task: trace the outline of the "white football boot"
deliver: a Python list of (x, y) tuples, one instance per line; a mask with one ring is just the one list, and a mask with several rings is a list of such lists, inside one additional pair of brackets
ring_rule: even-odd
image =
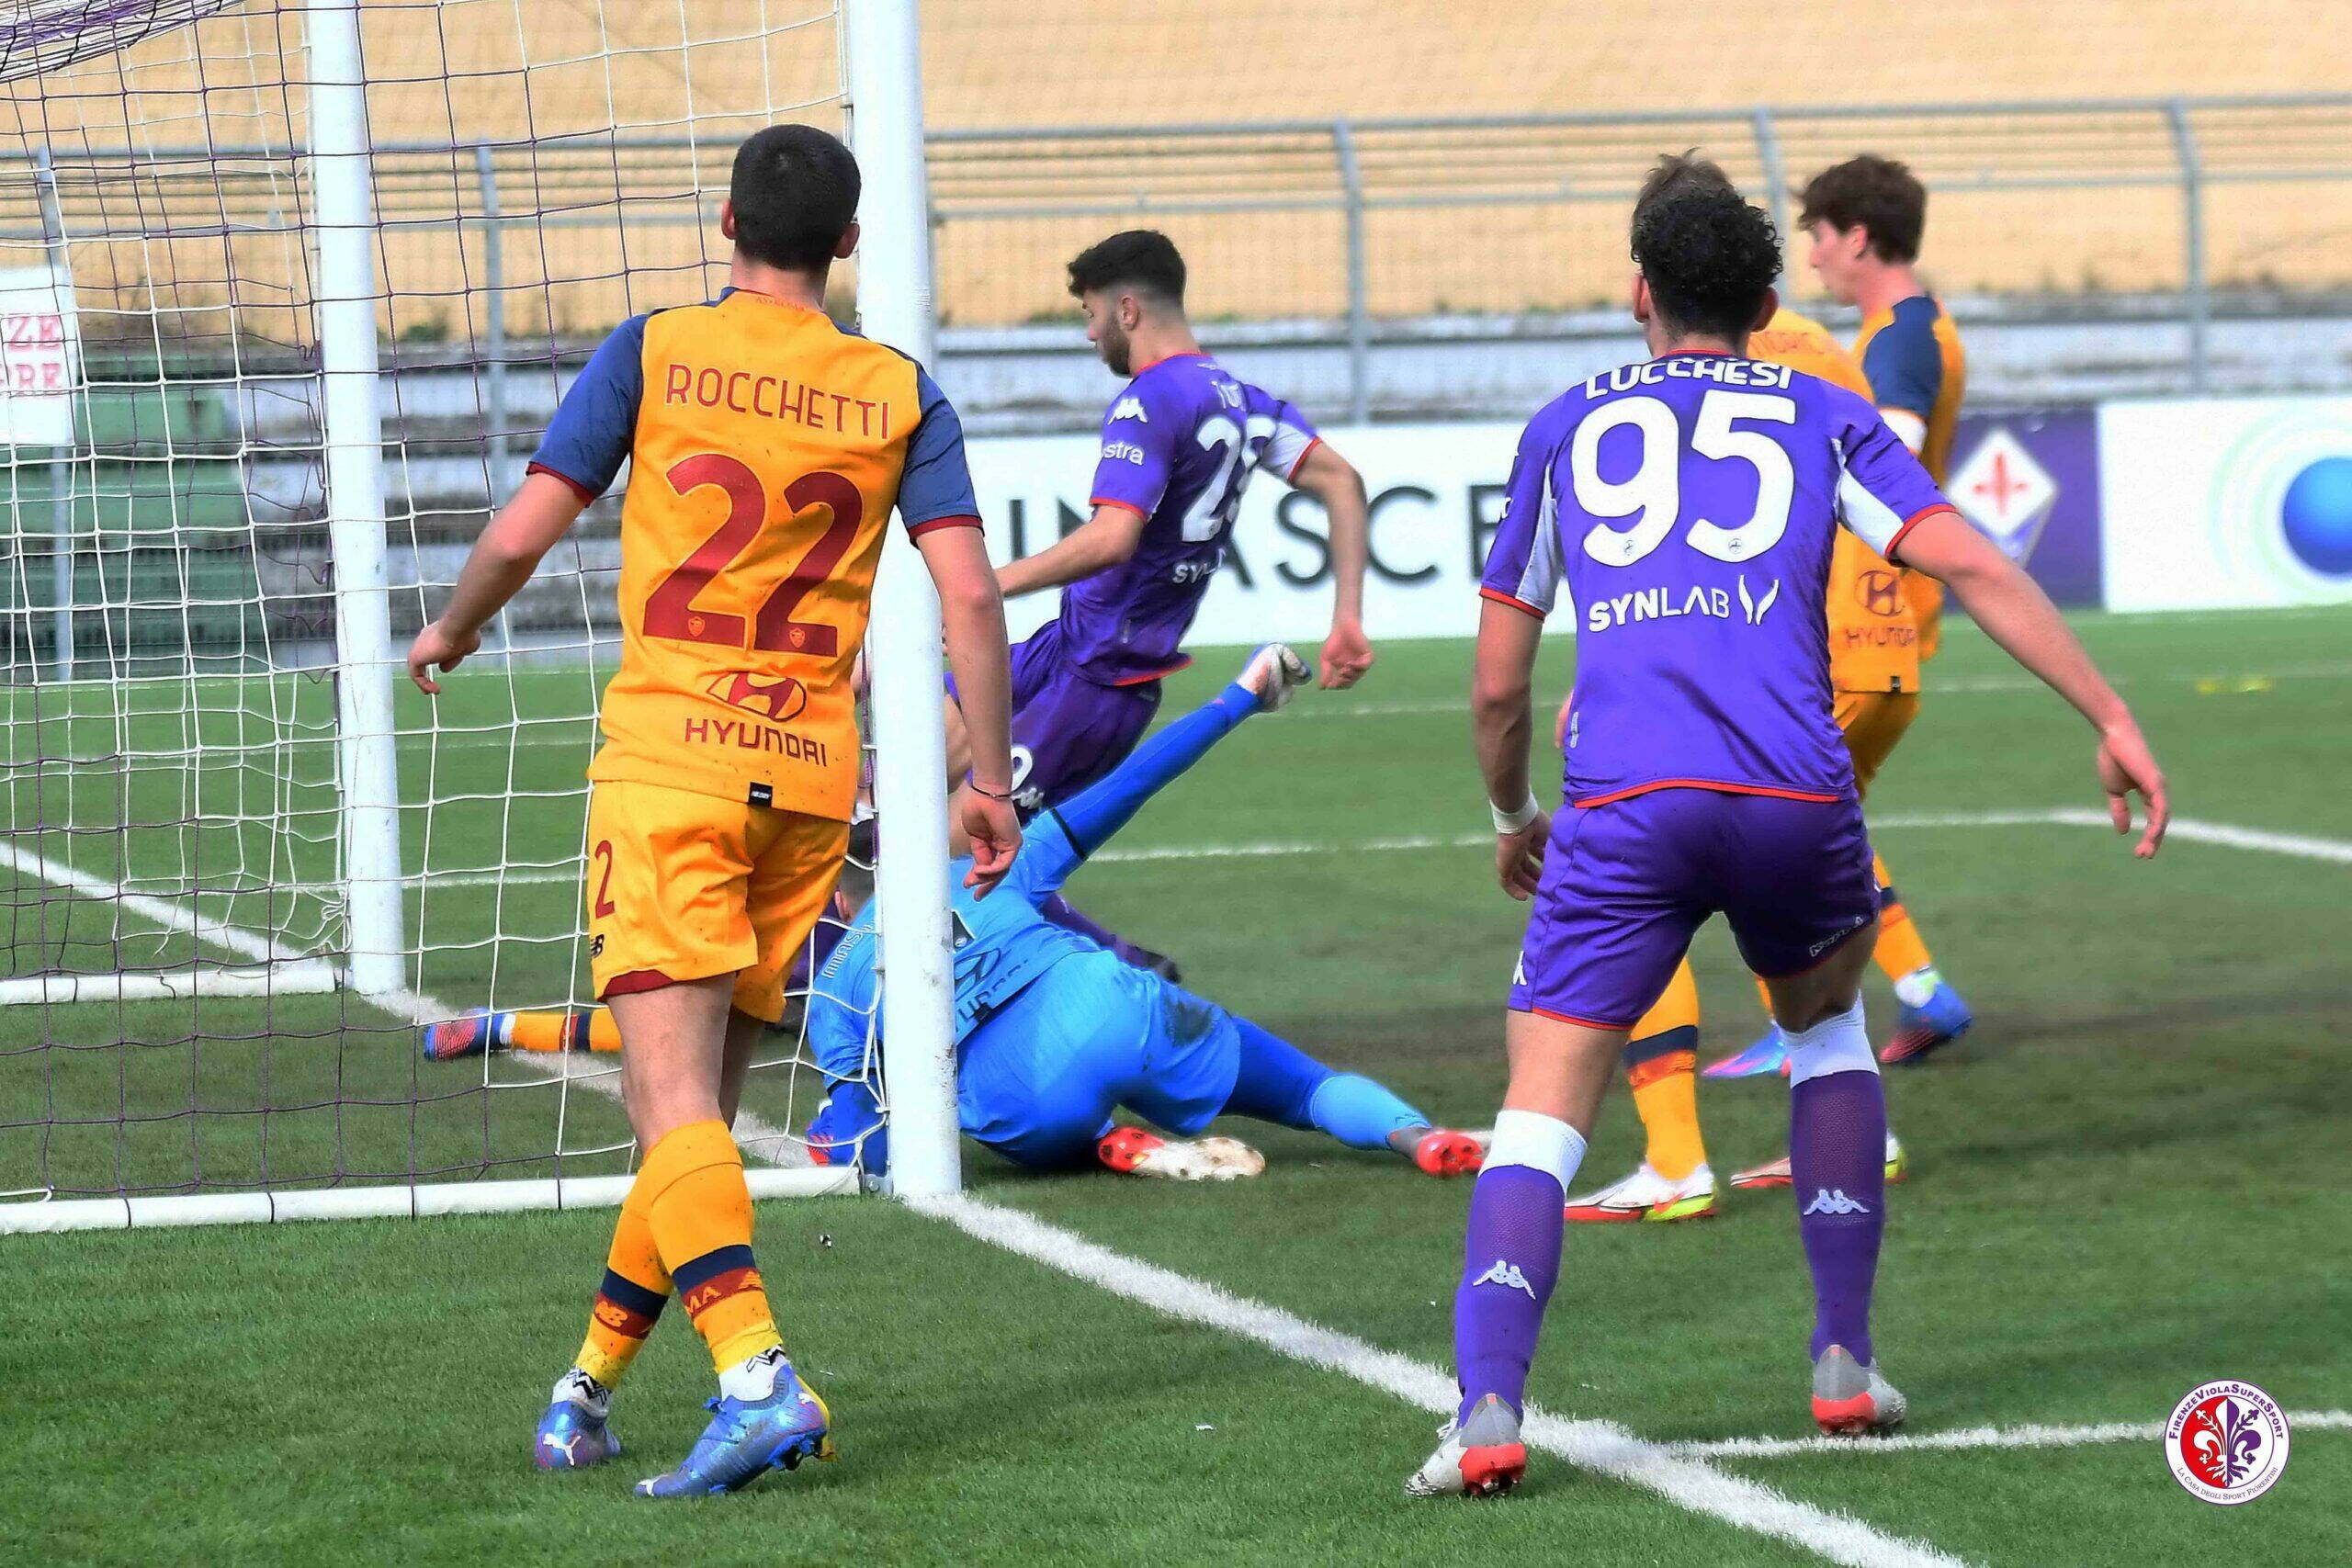
[(1668, 1222), (1713, 1216), (1717, 1211), (1715, 1180), (1709, 1166), (1702, 1162), (1681, 1180), (1668, 1180), (1645, 1161), (1634, 1173), (1609, 1186), (1566, 1201), (1564, 1217), (1570, 1223)]
[[(1731, 1178), (1731, 1186), (1737, 1190), (1749, 1190), (1790, 1187), (1793, 1182), (1789, 1158), (1785, 1155), (1774, 1160), (1738, 1171)], [(1907, 1155), (1896, 1136), (1890, 1131), (1886, 1137), (1884, 1152), (1884, 1179), (1890, 1185), (1905, 1180), (1908, 1174)]]
[(1519, 1417), (1498, 1395), (1489, 1394), (1480, 1400), (1464, 1421), (1449, 1421), (1439, 1429), (1440, 1444), (1429, 1459), (1405, 1481), (1405, 1493), (1413, 1497), (1466, 1496), (1482, 1497), (1507, 1495), (1524, 1475), (1527, 1453), (1521, 1436)]

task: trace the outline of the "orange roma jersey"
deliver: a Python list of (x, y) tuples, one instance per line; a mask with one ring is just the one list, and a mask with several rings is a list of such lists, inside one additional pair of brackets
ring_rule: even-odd
[[(1919, 294), (1897, 302), (1891, 310), (1864, 319), (1853, 349), (1871, 384), (1877, 407), (1896, 416), (1906, 414), (1919, 423), (1917, 431), (1897, 430), (1907, 442), (1917, 440), (1917, 455), (1940, 489), (1948, 479), (1959, 412), (1965, 390), (1965, 358), (1953, 321), (1935, 298)], [(1905, 585), (1920, 628), (1922, 659), (1931, 658), (1939, 648), (1942, 585), (1919, 574), (1906, 574)]]
[(655, 784), (844, 821), (852, 816), (860, 757), (849, 673), (868, 623), (872, 583), (894, 505), (910, 532), (978, 523), (958, 422), (950, 405), (915, 362), (885, 346), (841, 330), (824, 313), (744, 290), (730, 290), (715, 301), (636, 317), (615, 331), (568, 392), (533, 465), (593, 497), (609, 486), (624, 455), (631, 465), (621, 513), (623, 655), (601, 707), (605, 739), (588, 777)]
[[(1849, 529), (1837, 530), (1826, 606), (1833, 688), (1843, 693), (1917, 692), (1919, 681), (1918, 635), (1903, 589), (1907, 577)], [(1785, 366), (1870, 398), (1872, 390), (1860, 366), (1820, 324), (1782, 306), (1764, 329), (1750, 336), (1748, 356)]]

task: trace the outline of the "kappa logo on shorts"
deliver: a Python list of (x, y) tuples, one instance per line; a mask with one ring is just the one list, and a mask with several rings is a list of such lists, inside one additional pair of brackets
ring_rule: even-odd
[(1854, 930), (1866, 923), (1872, 917), (1865, 915), (1857, 917), (1837, 933), (1812, 944), (1808, 949), (1809, 956), (1817, 957), (1828, 949), (1841, 942)]
[(772, 723), (784, 724), (798, 716), (808, 706), (808, 691), (801, 682), (788, 676), (767, 682), (756, 681), (749, 671), (723, 671), (713, 676), (705, 687), (707, 693), (724, 702), (760, 715)]
[(1866, 1214), (1872, 1212), (1868, 1205), (1845, 1194), (1841, 1189), (1817, 1189), (1815, 1195), (1801, 1213), (1804, 1215), (1819, 1214), (1837, 1215)]
[(1536, 1299), (1536, 1294), (1519, 1267), (1498, 1258), (1487, 1270), (1472, 1281), (1473, 1287), (1491, 1284), (1525, 1292), (1532, 1301)]

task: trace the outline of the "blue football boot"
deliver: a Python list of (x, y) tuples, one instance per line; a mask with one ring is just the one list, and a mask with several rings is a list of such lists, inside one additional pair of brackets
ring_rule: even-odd
[[(540, 1418), (534, 1441), (534, 1461), (542, 1470), (582, 1469), (598, 1465), (619, 1456), (624, 1451), (619, 1438), (609, 1430), (604, 1400), (608, 1398), (602, 1387), (575, 1370), (558, 1387), (558, 1393)], [(563, 1390), (575, 1380), (585, 1385), (585, 1391), (602, 1396), (594, 1407), (566, 1395)]]
[(445, 1061), (503, 1051), (513, 1014), (478, 1010), (461, 1017), (428, 1024), (422, 1029), (422, 1055), (428, 1060)]
[(1773, 1026), (1748, 1047), (1702, 1068), (1702, 1076), (1711, 1078), (1725, 1078), (1771, 1075), (1786, 1075), (1789, 1069), (1789, 1050), (1780, 1028)]
[(772, 1393), (764, 1399), (748, 1402), (727, 1395), (707, 1402), (714, 1416), (684, 1461), (673, 1472), (637, 1483), (636, 1495), (658, 1498), (691, 1497), (738, 1491), (774, 1468), (795, 1469), (806, 1459), (832, 1460), (834, 1451), (829, 1437), (830, 1414), (822, 1401), (801, 1382), (789, 1363), (779, 1358)]
[(1974, 1022), (1973, 1013), (1954, 989), (1939, 976), (1927, 1001), (1917, 1009), (1905, 1003), (1901, 1008), (1896, 1030), (1880, 1053), (1880, 1062), (1890, 1065), (1916, 1063), (1963, 1035)]

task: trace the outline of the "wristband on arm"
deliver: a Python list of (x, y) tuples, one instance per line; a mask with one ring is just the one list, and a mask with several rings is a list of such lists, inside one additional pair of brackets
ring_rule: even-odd
[(1532, 824), (1542, 812), (1532, 789), (1525, 802), (1517, 811), (1507, 811), (1489, 803), (1495, 831), (1499, 836), (1511, 835), (1522, 831)]

